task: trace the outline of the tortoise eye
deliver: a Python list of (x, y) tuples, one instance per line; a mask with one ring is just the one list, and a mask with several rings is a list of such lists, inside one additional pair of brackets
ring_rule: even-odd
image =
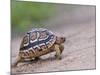
[(66, 38), (65, 37), (61, 37), (62, 42), (65, 42), (66, 40)]

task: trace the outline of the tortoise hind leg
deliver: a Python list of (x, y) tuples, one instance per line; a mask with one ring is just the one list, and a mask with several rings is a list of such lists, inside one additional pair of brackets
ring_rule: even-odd
[(21, 61), (21, 57), (19, 55), (17, 58), (11, 66), (12, 67), (16, 67), (19, 62)]
[(56, 55), (54, 55), (58, 58), (56, 59), (61, 59), (61, 54), (60, 45), (55, 44), (57, 45), (54, 46), (56, 53)]

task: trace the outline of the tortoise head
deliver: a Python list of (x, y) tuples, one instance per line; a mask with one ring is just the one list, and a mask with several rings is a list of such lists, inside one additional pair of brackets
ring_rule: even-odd
[(56, 37), (56, 42), (57, 44), (61, 44), (65, 42), (66, 40), (66, 38), (64, 37)]

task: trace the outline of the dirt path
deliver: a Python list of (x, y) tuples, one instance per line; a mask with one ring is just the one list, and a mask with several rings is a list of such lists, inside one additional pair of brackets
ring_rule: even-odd
[[(35, 63), (34, 62), (30, 64), (26, 63), (20, 63), (18, 67), (17, 68), (13, 68), (12, 71), (13, 73), (17, 72), (18, 73), (28, 73), (41, 72), (54, 71), (69, 70), (73, 70), (88, 69), (94, 69), (95, 67), (95, 40), (94, 25), (86, 26), (85, 27), (85, 23), (84, 25), (80, 25), (76, 27), (71, 28), (71, 30), (67, 31), (67, 33), (66, 30), (64, 31), (64, 29), (60, 32), (66, 32), (66, 33), (63, 33), (67, 36), (65, 37), (68, 37), (65, 44), (65, 49), (62, 55), (62, 60), (56, 60), (54, 57), (54, 53), (49, 54), (41, 57), (41, 59)], [(14, 51), (12, 54), (13, 58), (15, 58), (15, 57), (17, 53), (17, 52)], [(17, 39), (16, 42), (18, 42)], [(15, 44), (15, 41), (14, 42)]]
[[(52, 31), (56, 34), (61, 36), (61, 35), (66, 37), (66, 43), (64, 44), (65, 46), (64, 52), (62, 54), (62, 60), (56, 60), (54, 56), (54, 53), (52, 53), (42, 56), (40, 60), (36, 62), (27, 62), (19, 63), (18, 67), (14, 68), (12, 68), (12, 73), (26, 73), (43, 72), (60, 71), (74, 70), (89, 69), (95, 69), (95, 20), (93, 19), (89, 19), (91, 20), (85, 21), (82, 23), (77, 23), (75, 24), (69, 23), (69, 26), (68, 26), (64, 24), (62, 25), (64, 26), (59, 26), (55, 31), (55, 28), (51, 28)], [(19, 44), (21, 39), (19, 38), (13, 40), (11, 46), (12, 44), (12, 62), (13, 62), (18, 53)], [(88, 17), (90, 17), (89, 15)], [(62, 23), (64, 23), (63, 21)], [(94, 16), (93, 17), (94, 19)]]

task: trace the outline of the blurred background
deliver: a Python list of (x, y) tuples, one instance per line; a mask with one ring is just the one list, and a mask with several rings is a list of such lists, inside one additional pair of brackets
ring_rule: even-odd
[(64, 36), (66, 37), (66, 41), (64, 44), (65, 47), (62, 56), (63, 59), (61, 61), (53, 60), (54, 58), (54, 54), (49, 54), (45, 56), (43, 56), (41, 60), (36, 63), (28, 64), (22, 63), (22, 65), (17, 68), (12, 68), (12, 72), (26, 73), (43, 72), (52, 71), (71, 70), (90, 69), (95, 69), (95, 39), (96, 35), (95, 28), (96, 25), (95, 20), (96, 22), (95, 15), (96, 15), (95, 10), (95, 6), (91, 5), (83, 5), (65, 4), (50, 3), (38, 2), (29, 2), (21, 1), (11, 0), (11, 55), (12, 63), (18, 54), (21, 41), (25, 33), (33, 28), (46, 28), (52, 31), (58, 36)]
[(50, 4), (46, 3), (46, 4), (44, 3), (40, 4), (42, 3), (33, 2), (35, 3), (31, 2), (24, 2), (13, 0), (11, 0), (11, 21), (12, 33), (12, 37), (17, 37), (15, 36), (19, 37), (17, 36), (24, 32), (28, 31), (30, 28), (34, 28), (47, 27), (48, 25), (43, 24), (48, 21), (51, 17), (55, 16), (56, 12), (55, 7), (55, 5)]
[(94, 13), (94, 7), (88, 6), (84, 6), (80, 5), (80, 6), (68, 4), (67, 5), (65, 4), (61, 4), (49, 3), (33, 2), (26, 2), (14, 0), (11, 0), (11, 24), (12, 32), (11, 30), (12, 34), (12, 39), (16, 37), (20, 36), (24, 33), (33, 28), (38, 28), (42, 27), (52, 29), (52, 28), (57, 29), (65, 26), (69, 26), (68, 25), (73, 23), (73, 24), (89, 20), (89, 19), (93, 19), (94, 18), (90, 18), (95, 16)]

